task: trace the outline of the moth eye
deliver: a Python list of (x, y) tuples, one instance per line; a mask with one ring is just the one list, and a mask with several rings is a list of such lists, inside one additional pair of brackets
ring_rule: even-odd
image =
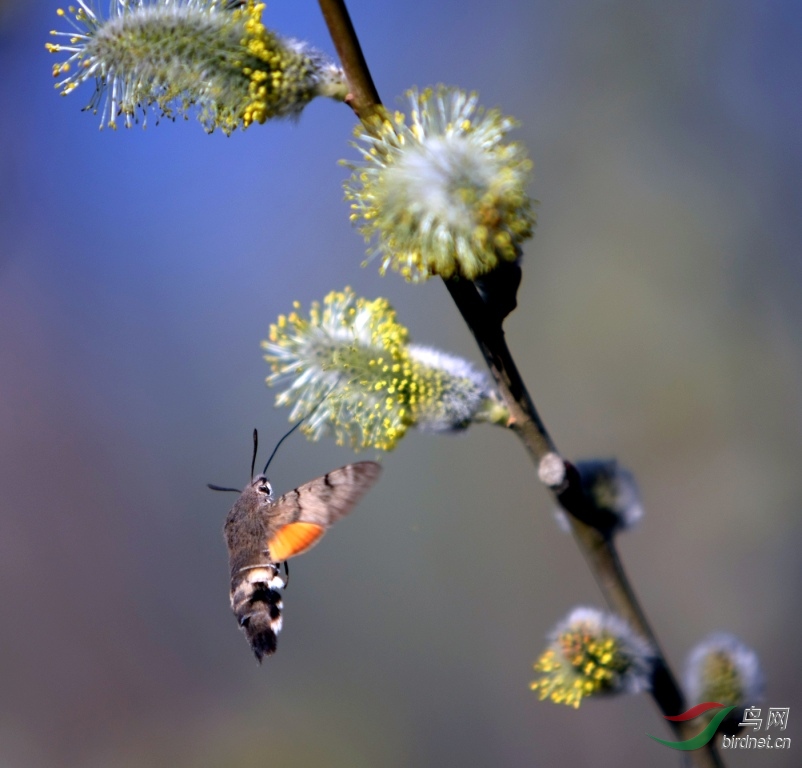
[(261, 493), (268, 495), (272, 494), (272, 489), (269, 483), (266, 482), (260, 485), (259, 485), (257, 490)]

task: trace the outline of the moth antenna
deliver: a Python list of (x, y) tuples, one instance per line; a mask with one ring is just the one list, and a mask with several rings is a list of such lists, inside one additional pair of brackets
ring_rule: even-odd
[(213, 484), (207, 484), (208, 488), (214, 491), (228, 491), (232, 492), (241, 493), (240, 489), (225, 487), (218, 486)]
[[(334, 387), (331, 387), (326, 393), (310, 411), (291, 427), (289, 431), (279, 440), (265, 465), (262, 474), (266, 474), (268, 467), (275, 455), (278, 449), (285, 439), (291, 435), (296, 429), (298, 429), (305, 420), (315, 413), (317, 409), (333, 391)], [(255, 429), (253, 433), (257, 433)], [(256, 435), (254, 435), (254, 439), (256, 439)], [(255, 460), (255, 452), (254, 454), (254, 462)]]
[(252, 458), (250, 478), (252, 479), (254, 476), (255, 465), (258, 448), (258, 433), (256, 428), (254, 428), (253, 435), (253, 443), (254, 445)]
[[(293, 432), (301, 426), (306, 417), (304, 417), (297, 422), (290, 429), (278, 442), (275, 447), (268, 460), (263, 470), (262, 474), (266, 474), (268, 467), (275, 455), (278, 449), (285, 439), (290, 436)], [(254, 456), (254, 462), (255, 460), (255, 454)]]

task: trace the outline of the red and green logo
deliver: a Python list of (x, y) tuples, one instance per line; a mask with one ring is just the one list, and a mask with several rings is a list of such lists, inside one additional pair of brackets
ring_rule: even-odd
[(647, 734), (651, 738), (669, 748), (686, 751), (698, 749), (706, 745), (713, 737), (720, 724), (735, 707), (734, 706), (724, 707), (721, 703), (711, 702), (706, 702), (696, 705), (683, 713), (675, 716), (666, 716), (665, 719), (675, 722), (682, 722), (691, 720), (712, 709), (720, 709), (705, 728), (696, 736), (684, 741), (669, 741)]

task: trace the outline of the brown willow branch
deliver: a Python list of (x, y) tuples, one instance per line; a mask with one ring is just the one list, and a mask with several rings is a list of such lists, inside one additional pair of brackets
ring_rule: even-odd
[(382, 105), (367, 65), (345, 4), (343, 0), (319, 0), (319, 4), (350, 87), (351, 93), (347, 101), (360, 119), (364, 122)]
[[(666, 661), (657, 639), (640, 606), (619, 558), (612, 538), (601, 531), (609, 527), (611, 521), (600, 519), (599, 511), (587, 497), (582, 487), (579, 474), (574, 466), (566, 462), (564, 480), (559, 486), (551, 489), (560, 505), (567, 511), (573, 534), (610, 608), (652, 644), (657, 654), (652, 680), (652, 695), (664, 715), (676, 714), (685, 710), (684, 697)], [(483, 300), (471, 282), (453, 279), (445, 281), (448, 290), (473, 334), (512, 416), (510, 427), (516, 432), (539, 470), (548, 454), (558, 452), (536, 412), (507, 345), (501, 323), (488, 317)], [(714, 747), (709, 743), (708, 749), (699, 751), (691, 757), (698, 766), (718, 766), (723, 765)], [(694, 735), (684, 723), (670, 723), (681, 741)]]
[[(602, 519), (599, 511), (583, 490), (579, 473), (571, 463), (564, 462), (566, 472), (562, 484), (551, 488), (558, 503), (566, 510), (574, 537), (610, 608), (652, 644), (657, 655), (652, 675), (652, 696), (665, 716), (677, 714), (686, 709), (684, 696), (671, 670), (622, 566), (612, 538), (607, 532), (611, 521)], [(557, 453), (554, 444), (536, 413), (507, 345), (501, 322), (488, 317), (484, 302), (473, 283), (464, 280), (453, 279), (444, 281), (448, 290), (473, 334), (512, 416), (512, 427), (523, 443), (540, 472), (548, 452)], [(708, 768), (724, 766), (712, 741), (704, 748), (686, 753), (695, 765)], [(683, 722), (671, 722), (670, 725), (681, 741), (695, 736), (693, 728)]]
[[(444, 280), (445, 285), (474, 336), (511, 415), (509, 426), (519, 437), (536, 466), (541, 480), (546, 480), (545, 465), (558, 460), (566, 470), (549, 486), (559, 504), (566, 510), (575, 539), (609, 606), (652, 644), (657, 655), (653, 673), (651, 694), (664, 715), (675, 715), (685, 710), (685, 699), (629, 582), (619, 558), (610, 533), (610, 523), (586, 495), (582, 487), (579, 473), (571, 463), (563, 461), (537, 412), (507, 345), (500, 316), (488, 311), (486, 304), (473, 282), (453, 278)], [(343, 0), (318, 0), (352, 91), (351, 106), (364, 123), (374, 114), (381, 103)], [(704, 748), (684, 753), (699, 768), (724, 768), (712, 740)], [(671, 721), (670, 725), (681, 741), (695, 735), (686, 723)]]

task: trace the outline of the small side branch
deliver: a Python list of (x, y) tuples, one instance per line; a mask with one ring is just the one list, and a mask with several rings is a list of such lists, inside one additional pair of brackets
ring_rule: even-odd
[(381, 106), (381, 102), (365, 60), (349, 14), (343, 0), (319, 0), (319, 4), (351, 89), (351, 95), (347, 101), (360, 119), (364, 121), (375, 112), (376, 107)]

